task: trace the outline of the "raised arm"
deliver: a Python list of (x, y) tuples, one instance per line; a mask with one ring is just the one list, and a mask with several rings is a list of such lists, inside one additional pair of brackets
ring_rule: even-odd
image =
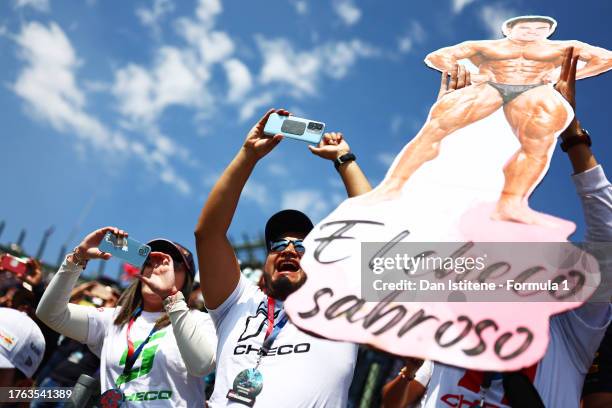
[(128, 236), (125, 232), (113, 227), (106, 227), (95, 231), (90, 234), (75, 248), (74, 252), (67, 256), (45, 291), (39, 303), (36, 313), (37, 317), (52, 329), (61, 334), (83, 343), (87, 341), (89, 328), (88, 313), (91, 307), (72, 304), (69, 303), (71, 292), (86, 262), (91, 259), (110, 259), (111, 255), (100, 251), (98, 247), (105, 233), (111, 231), (119, 236)]
[[(590, 242), (612, 242), (612, 186), (606, 177), (602, 168), (598, 164), (590, 147), (589, 137), (583, 131), (579, 121), (575, 116), (567, 129), (560, 135), (575, 173), (573, 179), (582, 203), (586, 226), (585, 241)], [(610, 318), (609, 291), (610, 286), (609, 277), (612, 270), (612, 261), (609, 254), (605, 253), (598, 257), (602, 281), (591, 299), (603, 299), (605, 302), (587, 302), (574, 312), (591, 328), (602, 327), (598, 335), (602, 335)], [(559, 81), (555, 86), (559, 92), (575, 110), (575, 85), (577, 70), (578, 55), (574, 56), (574, 50), (570, 47), (565, 52)], [(585, 354), (590, 355), (590, 351)]]
[(347, 161), (341, 164), (336, 161), (352, 151), (344, 138), (342, 133), (335, 133), (326, 133), (317, 147), (308, 146), (312, 153), (325, 159), (338, 163), (337, 168), (346, 190), (349, 197), (353, 197), (370, 192), (372, 188), (368, 180), (355, 160)]
[(200, 275), (200, 280), (207, 308), (214, 309), (221, 305), (229, 296), (237, 286), (240, 275), (239, 265), (230, 242), (226, 236), (235, 212), (242, 191), (257, 162), (274, 148), (282, 138), (281, 134), (270, 138), (264, 136), (263, 131), (268, 118), (274, 112), (287, 115), (287, 110), (271, 110), (267, 112), (251, 130), (248, 134), (243, 145), (232, 161), (215, 184), (202, 210), (194, 232), (195, 236)]
[(197, 377), (204, 377), (214, 370), (217, 339), (216, 333), (211, 319), (204, 313), (194, 310), (190, 311), (183, 294), (175, 285), (175, 265), (170, 255), (158, 252), (152, 252), (149, 256), (154, 262), (156, 270), (148, 277), (143, 274), (136, 276), (162, 299), (164, 308), (169, 316), (178, 348), (187, 369), (190, 374)]
[(427, 55), (424, 62), (429, 66), (440, 71), (452, 71), (459, 60), (473, 57), (479, 53), (479, 47), (477, 42), (473, 41), (468, 41), (452, 46), (439, 49)]
[(612, 69), (612, 51), (606, 50), (606, 49), (594, 46), (578, 41), (571, 41), (570, 43), (574, 49), (574, 55), (577, 55), (581, 61), (585, 61), (586, 63), (583, 67), (577, 70), (576, 75), (577, 80), (592, 76), (595, 76)]

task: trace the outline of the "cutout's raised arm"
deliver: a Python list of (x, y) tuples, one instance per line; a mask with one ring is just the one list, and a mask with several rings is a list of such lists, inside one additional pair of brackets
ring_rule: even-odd
[(424, 62), (429, 66), (440, 71), (451, 71), (459, 60), (473, 57), (479, 53), (479, 47), (477, 42), (473, 41), (467, 41), (456, 45), (439, 49), (427, 55)]
[(599, 47), (593, 46), (583, 42), (577, 41), (572, 41), (570, 42), (574, 49), (574, 55), (579, 57), (580, 60), (587, 62), (584, 66), (577, 70), (576, 75), (576, 79), (583, 79), (591, 76), (595, 76), (612, 69), (612, 51)]

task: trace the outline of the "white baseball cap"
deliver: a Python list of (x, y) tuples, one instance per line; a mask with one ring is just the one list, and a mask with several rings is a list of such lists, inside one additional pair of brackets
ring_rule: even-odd
[(45, 348), (45, 341), (40, 329), (34, 321), (26, 314), (17, 310), (8, 308), (0, 308), (0, 368), (17, 368), (30, 379), (40, 364), (44, 354)]

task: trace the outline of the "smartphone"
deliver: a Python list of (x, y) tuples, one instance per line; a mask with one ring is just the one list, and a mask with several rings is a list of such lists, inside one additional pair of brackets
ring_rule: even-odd
[(98, 247), (101, 251), (109, 253), (114, 257), (120, 258), (130, 264), (141, 268), (151, 251), (150, 247), (131, 238), (120, 238), (108, 230)]
[(277, 134), (281, 134), (286, 137), (306, 142), (314, 145), (318, 145), (324, 133), (325, 123), (319, 122), (293, 116), (285, 116), (274, 113), (269, 116), (269, 117), (264, 128), (264, 135), (272, 137)]
[(21, 278), (27, 273), (28, 268), (28, 264), (27, 260), (13, 256), (9, 254), (5, 254), (1, 256), (0, 265), (0, 270), (10, 271), (18, 277)]

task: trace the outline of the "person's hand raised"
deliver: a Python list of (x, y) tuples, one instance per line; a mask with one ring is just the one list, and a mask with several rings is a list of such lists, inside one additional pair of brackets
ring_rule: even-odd
[(308, 148), (314, 154), (322, 158), (333, 161), (350, 151), (350, 147), (344, 138), (342, 133), (336, 132), (329, 133), (325, 133), (318, 146), (316, 147), (309, 145)]
[(559, 81), (555, 84), (555, 88), (568, 102), (574, 110), (576, 105), (575, 96), (575, 88), (577, 64), (579, 59), (579, 55), (573, 56), (573, 47), (569, 47), (564, 51), (563, 60)]
[(74, 252), (77, 258), (84, 261), (92, 259), (101, 259), (108, 260), (113, 256), (109, 253), (103, 252), (98, 248), (105, 234), (109, 231), (116, 235), (119, 238), (127, 238), (128, 233), (118, 228), (109, 226), (94, 231), (87, 235), (77, 247), (76, 247)]
[(470, 72), (462, 65), (456, 64), (452, 71), (450, 73), (447, 71), (443, 71), (441, 75), (441, 82), (437, 100), (441, 99), (447, 95), (459, 89), (463, 88), (472, 84), (472, 77)]
[(286, 116), (290, 115), (289, 111), (282, 109), (270, 109), (253, 127), (248, 134), (244, 142), (243, 147), (248, 154), (258, 160), (265, 156), (267, 154), (282, 140), (283, 136), (279, 134), (269, 137), (264, 135), (264, 129), (267, 121), (271, 114), (275, 113)]
[(148, 259), (142, 274), (137, 275), (138, 279), (145, 284), (156, 294), (162, 299), (164, 299), (173, 293), (177, 292), (178, 290), (175, 285), (175, 278), (174, 263), (170, 255), (160, 252), (151, 252)]

